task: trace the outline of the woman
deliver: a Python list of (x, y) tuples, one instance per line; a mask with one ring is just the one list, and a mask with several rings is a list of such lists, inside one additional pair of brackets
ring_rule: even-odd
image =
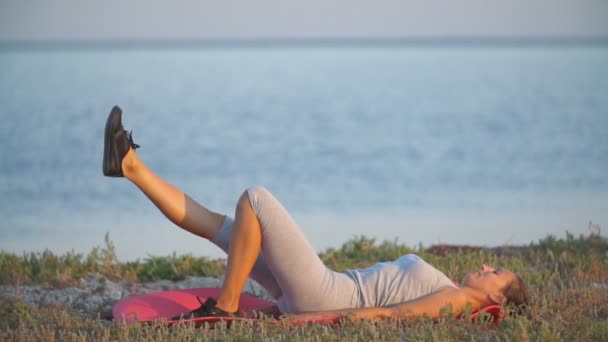
[(243, 193), (237, 202), (234, 218), (211, 211), (153, 173), (138, 157), (135, 151), (139, 146), (133, 142), (131, 134), (124, 130), (121, 120), (122, 110), (115, 106), (106, 121), (103, 164), (103, 174), (112, 177), (124, 177), (136, 185), (160, 210), (169, 220), (189, 232), (207, 239), (228, 253), (227, 272), (218, 298), (210, 298), (198, 309), (184, 315), (190, 317), (221, 316), (238, 314), (239, 298), (248, 277), (260, 283), (277, 302), (277, 306), (267, 309), (266, 313), (293, 314), (295, 319), (349, 314), (359, 318), (406, 318), (424, 315), (437, 318), (448, 309), (454, 314), (462, 313), (467, 306), (473, 311), (489, 305), (511, 302), (520, 305), (527, 302), (526, 290), (520, 278), (511, 271), (482, 265), (480, 269), (466, 275), (459, 289), (444, 274), (415, 255), (405, 255), (392, 262), (379, 263), (367, 269), (356, 269), (340, 273), (331, 270), (324, 265), (285, 208), (265, 188), (250, 188)]

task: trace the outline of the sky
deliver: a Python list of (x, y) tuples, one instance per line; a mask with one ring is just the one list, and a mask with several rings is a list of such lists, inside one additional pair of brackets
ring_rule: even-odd
[(304, 1), (272, 0), (239, 1), (229, 0), (181, 0), (169, 1), (147, 0), (0, 0), (0, 41), (25, 40), (102, 40), (163, 39), (259, 39), (380, 38), (527, 37), (608, 38), (608, 0), (466, 0), (450, 1), (428, 0), (308, 0)]

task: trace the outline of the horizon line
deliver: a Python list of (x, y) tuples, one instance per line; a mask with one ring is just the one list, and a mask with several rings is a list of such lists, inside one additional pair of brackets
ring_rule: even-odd
[(427, 37), (421, 36), (411, 37), (302, 37), (294, 38), (288, 37), (258, 38), (127, 38), (63, 39), (0, 39), (0, 48), (59, 48), (123, 48), (188, 47), (217, 48), (228, 47), (242, 48), (285, 47), (355, 47), (359, 46), (368, 47), (399, 46), (455, 46), (459, 45), (478, 46), (589, 46), (608, 45), (608, 36), (447, 36)]

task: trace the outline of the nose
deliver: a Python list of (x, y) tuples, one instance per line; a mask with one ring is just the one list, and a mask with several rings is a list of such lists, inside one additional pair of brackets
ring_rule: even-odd
[(490, 272), (494, 271), (494, 268), (491, 267), (485, 264), (482, 264), (482, 271), (485, 272)]

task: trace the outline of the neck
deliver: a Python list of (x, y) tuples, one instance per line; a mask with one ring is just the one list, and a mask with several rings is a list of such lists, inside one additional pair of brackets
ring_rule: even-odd
[(465, 296), (467, 301), (472, 304), (474, 311), (490, 305), (496, 304), (492, 301), (491, 301), (487, 293), (482, 291), (465, 286), (459, 288)]

